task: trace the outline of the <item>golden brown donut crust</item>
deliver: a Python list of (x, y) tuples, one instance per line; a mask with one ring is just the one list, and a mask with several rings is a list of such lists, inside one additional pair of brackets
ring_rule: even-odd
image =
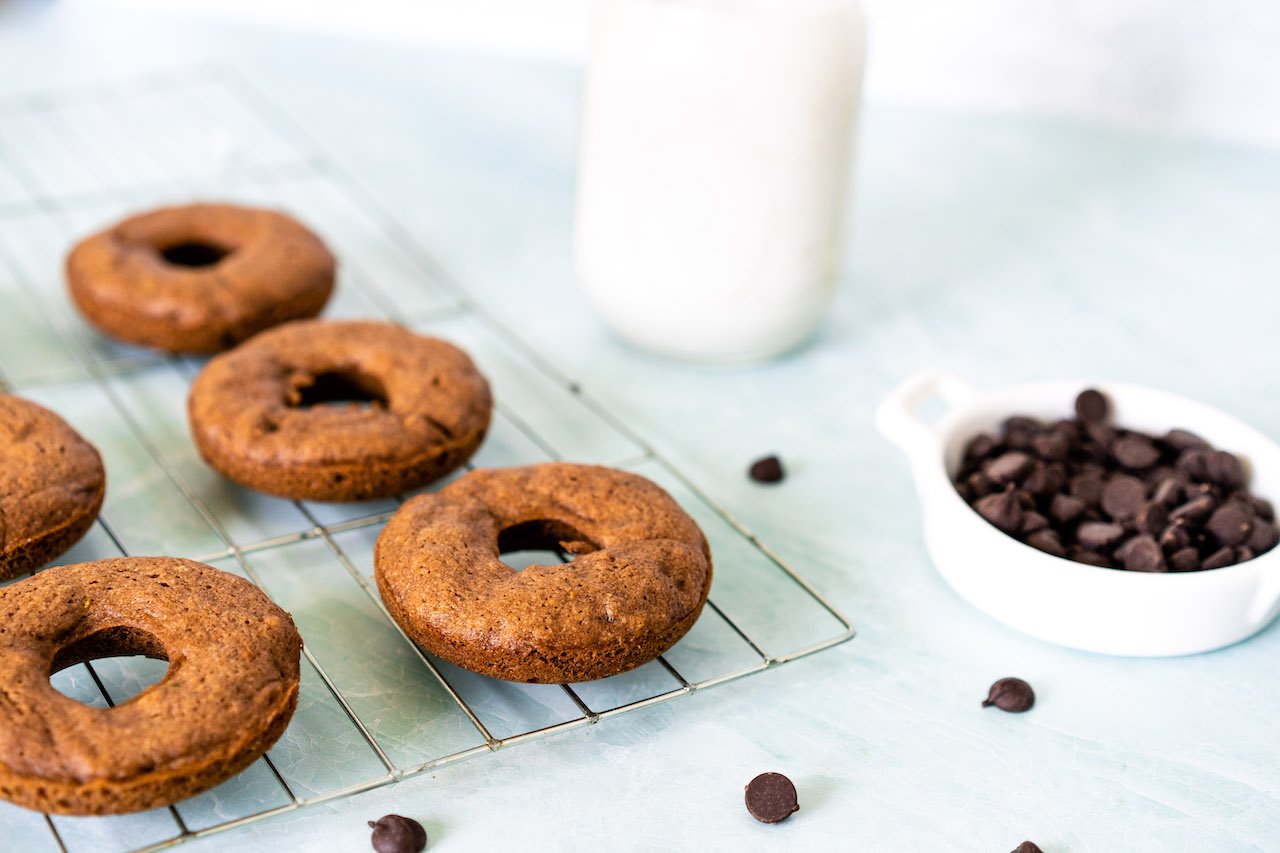
[[(377, 540), (374, 573), (388, 611), (409, 636), (432, 653), (466, 669), (505, 680), (544, 683), (577, 682), (601, 678), (635, 668), (665, 652), (693, 626), (706, 600), (712, 577), (711, 551), (699, 527), (663, 489), (639, 475), (599, 466), (551, 463), (526, 467), (472, 471), (437, 492), (416, 496), (397, 511)], [(500, 559), (500, 552), (556, 545), (576, 555), (570, 564), (532, 565), (517, 573)]]
[[(420, 488), (462, 465), (477, 450), (488, 428), (492, 406), (488, 383), (465, 353), (449, 343), (384, 322), (314, 320), (285, 324), (209, 361), (193, 383), (187, 406), (194, 440), (204, 460), (229, 479), (256, 490), (288, 498), (328, 501), (352, 501), (391, 496)], [(336, 376), (382, 400), (379, 405), (297, 405), (309, 392)]]
[[(112, 559), (52, 568), (0, 590), (0, 616), (6, 630), (0, 637), (0, 796), (27, 808), (63, 814), (117, 814), (164, 806), (214, 787), (260, 757), (282, 735), (297, 703), (301, 641), (289, 615), (249, 582), (201, 563), (164, 556)], [(114, 708), (93, 708), (61, 694), (50, 684), (50, 674), (77, 663), (113, 654), (144, 654), (171, 662), (164, 679)]]
[(56, 414), (36, 404), (13, 395), (0, 393), (0, 581), (34, 570), (68, 549), (86, 533), (100, 510), (105, 490), (105, 471), (98, 451)]
[[(81, 240), (67, 257), (66, 274), (71, 296), (82, 313), (103, 332), (123, 341), (176, 353), (206, 354), (222, 351), (269, 327), (294, 319), (313, 317), (321, 311), (333, 290), (336, 261), (322, 241), (298, 221), (283, 213), (228, 204), (198, 203), (154, 210), (129, 217), (103, 231)], [(187, 256), (199, 259), (201, 245), (227, 253), (218, 262), (195, 266), (168, 262), (163, 255), (177, 247), (195, 247)]]

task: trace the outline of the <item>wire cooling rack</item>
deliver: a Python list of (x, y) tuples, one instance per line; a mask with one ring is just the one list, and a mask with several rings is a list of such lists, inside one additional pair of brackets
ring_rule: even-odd
[[(251, 579), (293, 614), (305, 641), (299, 708), (282, 739), (263, 759), (214, 790), (171, 807), (132, 815), (96, 818), (45, 816), (0, 803), (5, 849), (78, 851), (151, 850), (388, 784), (429, 769), (723, 684), (851, 639), (853, 627), (801, 578), (622, 423), (490, 316), (368, 191), (311, 143), (252, 85), (227, 68), (198, 67), (114, 84), (0, 99), (0, 385), (56, 410), (100, 448), (108, 470), (108, 492), (100, 521), (61, 563), (129, 554), (164, 554), (196, 558)], [(185, 416), (186, 389), (201, 364), (113, 343), (84, 324), (66, 299), (61, 263), (72, 240), (131, 211), (200, 197), (265, 204), (292, 211), (322, 234), (340, 258), (340, 283), (326, 316), (384, 317), (466, 347), (493, 385), (497, 405), (490, 435), (471, 464), (485, 467), (564, 459), (625, 467), (663, 484), (700, 523), (712, 544), (717, 570), (707, 609), (689, 634), (663, 657), (630, 673), (581, 685), (527, 685), (494, 681), (448, 665), (413, 645), (386, 614), (372, 581), (372, 544), (399, 501), (325, 504), (279, 500), (240, 489), (204, 467), (189, 441)], [(111, 706), (162, 677), (166, 663), (114, 657), (67, 669), (52, 679), (58, 689), (90, 705)]]

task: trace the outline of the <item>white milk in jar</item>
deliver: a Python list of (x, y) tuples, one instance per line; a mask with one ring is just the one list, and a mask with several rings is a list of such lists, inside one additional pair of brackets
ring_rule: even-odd
[(830, 299), (838, 260), (841, 225), (865, 55), (865, 23), (856, 0), (603, 0), (598, 14), (585, 90), (576, 218), (575, 251), (579, 276), (589, 297), (610, 326), (630, 341), (658, 352), (696, 360), (732, 362), (766, 358), (800, 343), (814, 330)]

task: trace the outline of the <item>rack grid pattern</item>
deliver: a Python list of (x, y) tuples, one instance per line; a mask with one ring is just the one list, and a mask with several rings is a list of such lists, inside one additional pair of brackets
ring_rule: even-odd
[[(853, 628), (818, 593), (635, 434), (488, 314), (369, 192), (300, 133), (266, 97), (228, 68), (204, 66), (105, 85), (0, 99), (0, 390), (8, 389), (56, 410), (100, 448), (108, 469), (108, 495), (99, 523), (60, 563), (139, 553), (194, 557), (250, 579), (292, 613), (306, 642), (298, 711), (283, 738), (262, 760), (212, 791), (165, 809), (104, 818), (51, 817), (0, 804), (5, 846), (25, 850), (156, 850), (274, 815), (369, 790), (439, 766), (704, 690), (827, 648), (853, 637)], [(436, 659), (408, 640), (387, 614), (372, 582), (372, 543), (401, 499), (353, 504), (319, 504), (276, 499), (246, 491), (221, 479), (200, 462), (186, 432), (185, 397), (200, 361), (164, 356), (118, 344), (98, 335), (79, 318), (64, 295), (61, 261), (74, 239), (131, 211), (199, 198), (226, 199), (286, 208), (317, 229), (341, 259), (338, 289), (325, 316), (382, 317), (454, 341), (468, 350), (494, 386), (497, 403), (492, 431), (471, 465), (486, 467), (565, 459), (625, 467), (663, 484), (700, 522), (712, 545), (717, 571), (707, 609), (689, 634), (664, 656), (630, 673), (579, 685), (524, 685), (489, 680)], [(80, 665), (53, 676), (57, 688), (87, 704), (110, 707), (162, 677), (166, 663), (117, 657)], [(545, 562), (547, 554), (510, 557)]]

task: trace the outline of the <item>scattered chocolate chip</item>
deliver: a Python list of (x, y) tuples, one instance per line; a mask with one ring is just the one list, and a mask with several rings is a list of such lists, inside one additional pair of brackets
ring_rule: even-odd
[(368, 825), (373, 829), (371, 840), (372, 848), (379, 853), (418, 853), (426, 848), (427, 842), (427, 834), (421, 824), (415, 820), (391, 813), (375, 821), (368, 821)]
[(1248, 541), (1252, 532), (1252, 524), (1250, 514), (1237, 501), (1228, 501), (1213, 511), (1205, 525), (1205, 529), (1222, 545), (1235, 546), (1242, 545)]
[(1055, 530), (1044, 528), (1030, 534), (1026, 539), (1026, 543), (1039, 550), (1060, 557), (1065, 557), (1067, 552), (1062, 543), (1059, 533)]
[(1146, 498), (1147, 486), (1139, 479), (1129, 474), (1116, 474), (1104, 487), (1101, 498), (1101, 507), (1113, 519), (1121, 521), (1133, 518), (1143, 506)]
[(1203, 570), (1222, 568), (1236, 563), (1236, 556), (1234, 550), (1229, 546), (1224, 546), (1207, 556), (1201, 564)]
[(764, 823), (774, 824), (783, 821), (799, 809), (797, 793), (793, 783), (784, 775), (774, 772), (767, 772), (757, 776), (749, 782), (745, 789), (745, 802), (747, 810), (756, 819)]
[(1243, 467), (1238, 457), (1226, 451), (1212, 451), (1206, 460), (1208, 477), (1214, 483), (1230, 488), (1237, 488), (1244, 484), (1245, 476)]
[(973, 504), (974, 509), (986, 520), (1001, 530), (1007, 533), (1013, 533), (1019, 529), (1022, 519), (1022, 506), (1017, 494), (1011, 488), (1006, 491), (985, 496)]
[(988, 463), (984, 468), (984, 473), (997, 483), (1004, 484), (1021, 481), (1032, 468), (1033, 460), (1029, 455), (1020, 451), (1010, 451), (1005, 453)]
[(1183, 547), (1173, 552), (1168, 559), (1168, 563), (1171, 570), (1177, 572), (1194, 571), (1201, 567), (1200, 557), (1197, 549), (1193, 547)]
[(1087, 389), (1079, 394), (1075, 401), (1075, 410), (1078, 418), (1085, 423), (1093, 423), (1105, 421), (1108, 415), (1110, 407), (1107, 398), (1100, 392), (1095, 389)]
[(1156, 464), (1160, 457), (1160, 453), (1150, 439), (1142, 435), (1134, 433), (1129, 433), (1118, 439), (1111, 445), (1111, 451), (1116, 460), (1122, 465), (1131, 469), (1146, 469)]
[(1100, 551), (1109, 549), (1123, 538), (1126, 532), (1122, 525), (1113, 523), (1087, 522), (1080, 525), (1077, 531), (1077, 538), (1082, 546), (1091, 550)]
[(1163, 503), (1152, 501), (1143, 505), (1134, 518), (1134, 523), (1138, 530), (1155, 535), (1161, 532), (1166, 526), (1168, 519), (1169, 511)]
[(1168, 570), (1163, 553), (1159, 545), (1151, 535), (1141, 535), (1134, 538), (1125, 543), (1115, 556), (1122, 561), (1125, 570), (1141, 572), (1164, 572)]
[(1018, 678), (1009, 677), (1000, 679), (991, 685), (988, 696), (982, 703), (982, 708), (994, 706), (1007, 712), (1018, 713), (1027, 711), (1034, 705), (1035, 697), (1034, 692), (1027, 682)]
[(1043, 853), (1043, 851), (1034, 843), (1028, 840), (1021, 843), (1010, 853)]
[(752, 480), (761, 483), (777, 483), (784, 479), (785, 473), (780, 460), (775, 454), (755, 461), (750, 467), (749, 475)]
[(1177, 453), (1189, 449), (1201, 449), (1208, 448), (1209, 444), (1199, 436), (1192, 432), (1182, 429), (1172, 429), (1163, 438), (1163, 442)]

